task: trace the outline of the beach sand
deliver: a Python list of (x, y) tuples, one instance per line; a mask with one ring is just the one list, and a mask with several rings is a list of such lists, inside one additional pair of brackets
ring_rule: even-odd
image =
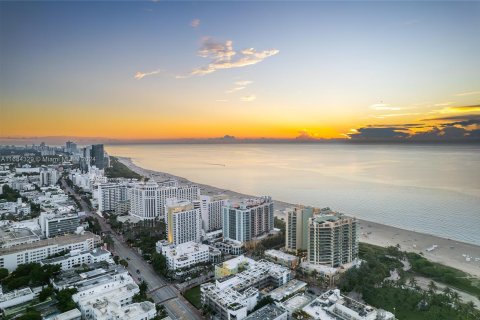
[[(480, 246), (443, 238), (435, 236), (402, 229), (359, 219), (360, 225), (360, 235), (359, 240), (362, 242), (380, 246), (394, 246), (399, 244), (402, 250), (411, 252), (422, 253), (424, 257), (432, 261), (456, 268), (476, 277), (480, 278)], [(118, 157), (121, 162), (137, 173), (155, 180), (159, 182), (167, 179), (174, 178), (178, 180), (181, 185), (192, 183), (198, 185), (201, 189), (201, 194), (216, 194), (220, 193), (225, 194), (233, 200), (238, 200), (244, 198), (251, 198), (252, 196), (195, 182), (171, 174), (145, 169), (134, 164), (130, 158)], [(292, 204), (280, 201), (274, 199), (275, 211), (275, 215), (284, 219), (284, 210), (296, 206)], [(426, 251), (434, 245), (438, 246), (433, 251)], [(470, 261), (467, 261), (467, 257), (470, 257)]]

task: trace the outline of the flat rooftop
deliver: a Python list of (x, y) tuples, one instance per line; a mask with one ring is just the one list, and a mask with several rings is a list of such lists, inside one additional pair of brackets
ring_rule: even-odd
[(8, 248), (0, 248), (0, 255), (9, 254), (26, 250), (31, 249), (39, 248), (52, 245), (63, 245), (75, 243), (84, 241), (88, 239), (94, 238), (98, 238), (100, 237), (90, 232), (86, 231), (81, 234), (69, 234), (61, 236), (58, 236), (54, 238), (37, 241), (32, 243), (24, 244), (19, 245)]
[(275, 305), (273, 304), (269, 304), (254, 312), (244, 319), (247, 320), (274, 320), (278, 318), (280, 316), (286, 313), (286, 311), (281, 309)]
[(284, 285), (277, 288), (271, 291), (269, 294), (272, 298), (273, 299), (277, 301), (280, 301), (290, 295), (298, 292), (303, 289), (307, 286), (307, 283), (296, 279), (293, 279)]

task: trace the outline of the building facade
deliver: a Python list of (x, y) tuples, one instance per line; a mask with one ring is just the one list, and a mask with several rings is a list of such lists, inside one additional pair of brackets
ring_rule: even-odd
[(286, 212), (286, 240), (285, 246), (287, 251), (307, 250), (308, 244), (308, 226), (309, 220), (314, 214), (314, 208), (310, 207), (296, 207), (293, 209), (288, 209)]
[(261, 198), (245, 200), (238, 204), (227, 203), (227, 205), (222, 208), (223, 222), (223, 232), (224, 238), (243, 242), (247, 242), (266, 234), (273, 230), (274, 226), (274, 211), (272, 197), (261, 197)]
[(207, 245), (201, 244), (194, 242), (188, 242), (177, 245), (167, 243), (157, 242), (157, 252), (162, 253), (166, 259), (168, 268), (170, 270), (175, 270), (187, 268), (201, 263), (205, 263), (210, 261), (210, 247)]
[(56, 238), (42, 240), (31, 243), (23, 244), (7, 248), (0, 248), (0, 268), (6, 268), (11, 272), (17, 268), (19, 264), (23, 264), (42, 261), (52, 255), (66, 251), (79, 250), (83, 251), (88, 250), (92, 250), (101, 241), (100, 237), (89, 232), (85, 232), (82, 234), (73, 234), (55, 237)]
[(159, 216), (159, 206), (158, 202), (159, 196), (159, 187), (157, 183), (153, 181), (148, 181), (135, 184), (131, 190), (130, 209), (130, 214), (143, 220), (156, 220)]
[(224, 195), (216, 195), (212, 196), (206, 195), (200, 195), (201, 208), (202, 222), (202, 227), (205, 232), (209, 232), (221, 229), (223, 228), (222, 207), (227, 205), (228, 196)]
[(98, 185), (97, 195), (98, 201), (98, 210), (101, 212), (116, 212), (120, 203), (124, 203), (129, 202), (128, 193), (128, 186), (124, 184), (120, 183), (103, 183)]
[(169, 199), (166, 205), (166, 216), (167, 238), (169, 243), (176, 245), (191, 241), (199, 243), (201, 239), (201, 214), (199, 208), (195, 208), (192, 202), (183, 200)]
[(42, 212), (39, 218), (39, 222), (42, 232), (45, 237), (50, 238), (62, 235), (69, 234), (76, 232), (80, 225), (80, 218), (78, 213), (59, 214), (53, 213)]
[(347, 217), (341, 214), (318, 215), (309, 219), (308, 233), (309, 237), (308, 252), (308, 263), (322, 265), (333, 267), (337, 267), (351, 262), (358, 257), (358, 226), (356, 218), (351, 217)]

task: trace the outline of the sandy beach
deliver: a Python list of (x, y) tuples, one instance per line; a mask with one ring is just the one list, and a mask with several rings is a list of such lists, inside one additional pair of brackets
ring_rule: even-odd
[[(402, 250), (411, 252), (422, 253), (427, 259), (453, 267), (480, 278), (480, 246), (443, 238), (432, 235), (420, 233), (363, 220), (359, 220), (360, 224), (360, 241), (367, 243), (381, 246), (400, 245)], [(215, 194), (222, 193), (228, 195), (232, 200), (254, 197), (250, 195), (243, 194), (230, 190), (223, 189), (187, 180), (187, 179), (166, 173), (145, 169), (134, 164), (130, 158), (118, 157), (120, 161), (132, 170), (142, 175), (158, 181), (163, 181), (167, 179), (174, 178), (178, 180), (180, 184), (187, 184), (192, 183), (198, 185), (201, 189), (202, 194)], [(275, 201), (275, 215), (281, 218), (284, 218), (284, 210), (295, 206), (296, 205), (276, 200)], [(437, 246), (432, 250), (426, 251), (435, 245)]]

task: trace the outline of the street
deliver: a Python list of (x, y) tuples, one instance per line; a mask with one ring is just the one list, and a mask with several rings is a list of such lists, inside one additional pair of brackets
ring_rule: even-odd
[(201, 313), (183, 297), (174, 285), (168, 283), (153, 270), (152, 266), (145, 261), (143, 259), (137, 251), (125, 244), (106, 222), (104, 218), (89, 210), (88, 206), (83, 199), (70, 188), (66, 183), (64, 179), (61, 179), (62, 186), (66, 192), (74, 195), (80, 202), (81, 207), (87, 216), (92, 216), (96, 217), (101, 227), (102, 232), (110, 234), (114, 244), (112, 254), (119, 256), (121, 259), (125, 259), (128, 263), (127, 269), (137, 283), (141, 282), (139, 278), (148, 284), (148, 289), (147, 294), (153, 299), (155, 303), (164, 305), (169, 315), (173, 319), (202, 319)]

